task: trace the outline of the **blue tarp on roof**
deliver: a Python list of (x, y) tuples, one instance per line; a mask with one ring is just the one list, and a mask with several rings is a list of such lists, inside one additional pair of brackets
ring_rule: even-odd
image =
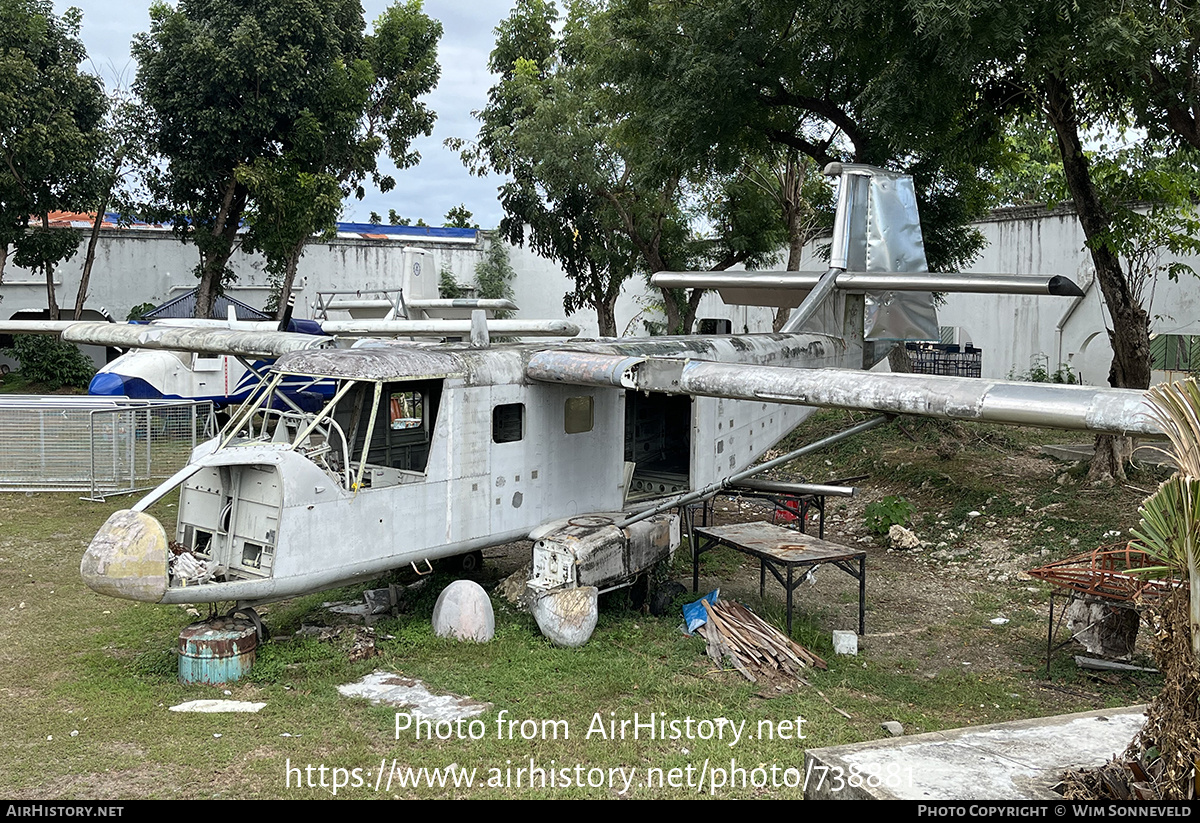
[[(388, 225), (368, 223), (337, 222), (336, 226), (337, 232), (384, 235), (415, 238), (434, 237), (446, 239), (458, 239), (466, 241), (474, 241), (478, 235), (479, 229), (441, 227)], [(163, 228), (170, 228), (170, 223), (151, 224), (136, 220), (132, 220), (129, 226), (142, 228), (159, 226)], [(117, 213), (107, 212), (104, 221), (119, 224), (123, 218)]]
[(436, 237), (450, 239), (474, 240), (479, 230), (466, 228), (431, 227), (388, 225), (368, 223), (343, 223), (339, 222), (336, 229), (340, 232), (392, 235), (406, 237)]

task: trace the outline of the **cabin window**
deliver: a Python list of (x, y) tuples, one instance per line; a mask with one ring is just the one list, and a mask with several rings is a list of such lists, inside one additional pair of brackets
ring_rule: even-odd
[(390, 428), (394, 431), (422, 428), (423, 423), (423, 394), (416, 391), (393, 392), (390, 398), (389, 413)]
[(594, 398), (590, 396), (567, 397), (565, 404), (564, 427), (567, 434), (588, 432), (592, 430), (594, 425)]
[[(440, 402), (442, 381), (436, 380), (395, 382), (385, 385), (377, 408), (373, 408), (374, 385), (366, 381), (343, 397), (333, 413), (334, 421), (350, 445), (351, 460), (361, 460), (375, 467), (415, 472), (425, 472)], [(372, 431), (370, 443), (365, 442), (368, 428)], [(372, 414), (375, 418), (374, 426), (369, 424)], [(335, 451), (340, 451), (340, 440)]]
[(493, 410), (493, 442), (498, 443), (516, 442), (523, 440), (524, 420), (524, 404), (520, 403), (498, 405)]

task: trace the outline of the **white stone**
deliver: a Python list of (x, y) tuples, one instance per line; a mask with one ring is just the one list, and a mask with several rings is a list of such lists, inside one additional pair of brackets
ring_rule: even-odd
[(858, 649), (858, 636), (854, 631), (836, 630), (833, 633), (833, 644), (835, 653), (845, 655), (857, 655)]
[(555, 591), (538, 598), (531, 605), (531, 610), (541, 631), (553, 644), (572, 648), (582, 646), (591, 636), (598, 620), (598, 588), (589, 586)]
[(440, 637), (454, 637), (460, 640), (472, 640), (478, 642), (486, 642), (493, 639), (495, 628), (494, 610), (486, 591), (478, 584), (469, 580), (457, 580), (445, 588), (436, 601), (433, 612), (432, 623), (435, 634)]
[(914, 532), (898, 524), (894, 524), (890, 526), (887, 540), (890, 547), (895, 549), (908, 550), (920, 548), (921, 542)]

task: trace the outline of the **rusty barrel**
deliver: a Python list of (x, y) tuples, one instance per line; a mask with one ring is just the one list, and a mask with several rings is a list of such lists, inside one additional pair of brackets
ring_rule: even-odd
[(213, 685), (237, 681), (250, 671), (255, 659), (257, 643), (257, 634), (254, 626), (249, 620), (221, 618), (188, 626), (179, 634), (179, 681), (185, 684), (203, 683)]

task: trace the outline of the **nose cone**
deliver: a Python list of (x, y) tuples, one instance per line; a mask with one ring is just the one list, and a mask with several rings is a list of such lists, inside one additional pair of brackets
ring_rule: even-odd
[(104, 595), (146, 602), (160, 602), (167, 589), (167, 557), (168, 541), (162, 525), (153, 517), (147, 514), (130, 510), (121, 510), (112, 514), (90, 543), (82, 559), (80, 569), (84, 582), (93, 590)]
[(126, 392), (123, 379), (120, 375), (103, 371), (96, 374), (90, 382), (88, 391), (90, 395), (103, 396), (125, 396)]

